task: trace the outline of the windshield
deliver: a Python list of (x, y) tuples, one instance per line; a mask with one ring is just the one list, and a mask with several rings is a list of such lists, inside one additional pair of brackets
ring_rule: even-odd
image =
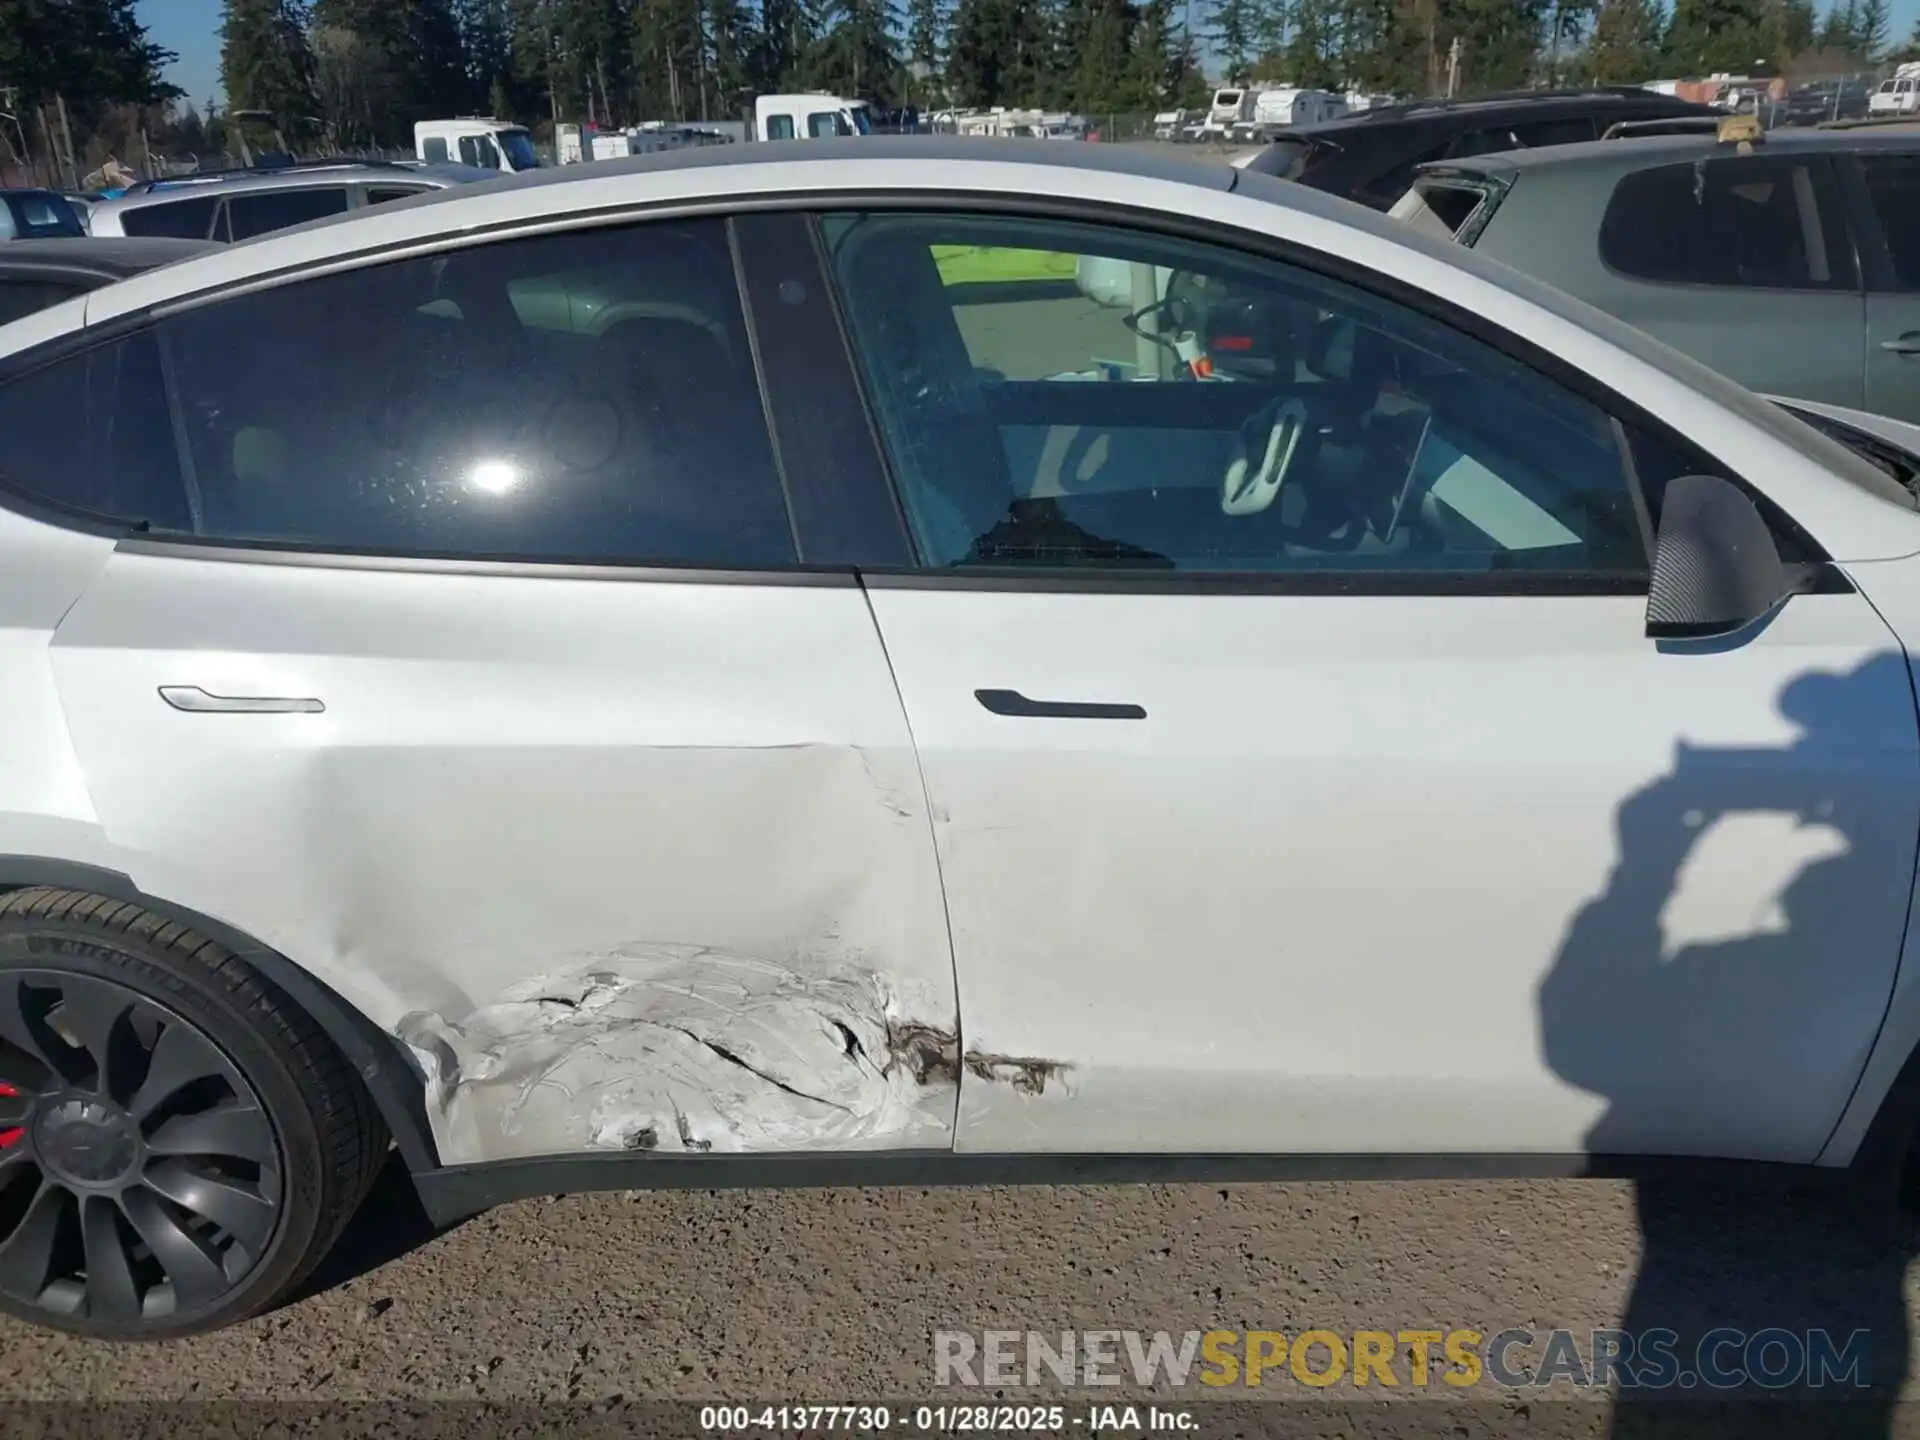
[(78, 213), (64, 197), (48, 193), (24, 193), (9, 197), (16, 231), (21, 238), (79, 237), (87, 233)]
[(528, 134), (523, 128), (498, 132), (497, 139), (511, 166), (514, 171), (530, 170), (539, 166), (539, 159)]
[(872, 135), (873, 127), (868, 108), (863, 105), (851, 107), (842, 113), (844, 118), (850, 121), (852, 131), (846, 132), (862, 135)]

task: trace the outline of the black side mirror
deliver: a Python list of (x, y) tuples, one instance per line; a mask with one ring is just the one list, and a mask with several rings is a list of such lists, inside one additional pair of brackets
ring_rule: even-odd
[(1646, 634), (1652, 638), (1687, 639), (1729, 634), (1759, 619), (1801, 588), (1800, 580), (1780, 559), (1773, 535), (1755, 503), (1732, 482), (1717, 476), (1691, 475), (1675, 478), (1666, 488), (1654, 554), (1646, 615)]

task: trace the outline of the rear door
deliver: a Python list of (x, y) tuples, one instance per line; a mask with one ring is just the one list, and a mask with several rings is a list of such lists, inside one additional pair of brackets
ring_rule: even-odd
[(214, 229), (214, 238), (237, 242), (310, 221), (346, 213), (349, 208), (349, 188), (344, 183), (324, 186), (271, 188), (226, 197)]
[[(904, 716), (866, 602), (850, 569), (812, 566), (803, 469), (830, 417), (771, 441), (725, 222), (710, 218), (513, 239), (283, 285), (174, 312), (150, 330), (0, 389), (12, 425), (94, 375), (150, 374), (144, 405), (120, 396), (108, 409), (150, 478), (138, 501), (112, 489), (135, 472), (55, 473), (69, 504), (146, 523), (145, 538), (122, 545), (58, 630), (52, 658), (104, 836), (142, 887), (231, 923), (304, 964), (410, 1046), (423, 1067), (443, 1163), (576, 1151), (758, 1151), (944, 1147), (952, 1136), (955, 997), (928, 818)], [(183, 424), (175, 451), (163, 393)]]
[[(1825, 154), (1784, 151), (1746, 156), (1717, 156), (1630, 172), (1614, 184), (1598, 228), (1598, 256), (1602, 274), (1568, 289), (1755, 390), (1858, 407), (1865, 392), (1864, 303), (1837, 180)], [(1591, 232), (1565, 234), (1568, 246), (1592, 244)], [(1527, 202), (1525, 181), (1512, 203)], [(1538, 272), (1559, 283), (1554, 268)], [(1500, 214), (1488, 231), (1508, 223)]]
[(1865, 282), (1865, 410), (1920, 423), (1920, 152), (1875, 148), (1840, 160), (1853, 199)]

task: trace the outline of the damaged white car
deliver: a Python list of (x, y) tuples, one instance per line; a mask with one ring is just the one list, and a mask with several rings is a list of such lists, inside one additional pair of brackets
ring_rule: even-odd
[(1913, 1130), (1920, 985), (1904, 960), (1920, 824), (1920, 734), (1905, 638), (1920, 634), (1920, 512), (1891, 471), (1576, 302), (1312, 190), (1100, 148), (920, 140), (706, 150), (529, 176), (274, 235), (112, 286), (0, 329), (0, 1305), (92, 1336), (163, 1337), (216, 1327), (276, 1303), (319, 1261), (394, 1148), (436, 1218), (555, 1188), (1592, 1171), (1691, 1158), (1893, 1176)]

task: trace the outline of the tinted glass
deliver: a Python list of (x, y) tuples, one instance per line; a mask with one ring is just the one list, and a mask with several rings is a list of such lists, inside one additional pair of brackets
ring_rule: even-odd
[(928, 565), (1168, 569), (1198, 572), (1348, 571), (1488, 574), (1513, 571), (1645, 579), (1645, 534), (1609, 416), (1508, 356), (1384, 299), (1287, 265), (1201, 244), (1067, 222), (875, 214), (833, 217), (825, 226), (839, 285), (920, 552)]
[(516, 171), (527, 171), (538, 167), (539, 161), (530, 139), (525, 131), (511, 131), (501, 133), (498, 138)]
[(1854, 278), (1831, 176), (1821, 162), (1760, 155), (1663, 166), (1630, 174), (1616, 183), (1598, 237), (1602, 261), (1622, 274), (1639, 279), (1731, 287), (1821, 289), (1852, 287)]
[(0, 281), (0, 324), (28, 315), (84, 292), (85, 287), (69, 282), (12, 279)]
[(793, 547), (744, 328), (723, 224), (700, 221), (511, 241), (313, 279), (186, 312), (163, 323), (202, 503), (204, 534), (342, 549), (549, 559), (652, 560), (742, 565), (791, 561)]
[(344, 185), (312, 189), (279, 189), (232, 196), (227, 200), (227, 212), (232, 240), (239, 241), (328, 216), (344, 214), (348, 208), (348, 195)]
[(365, 189), (366, 204), (373, 205), (408, 198), (423, 192), (424, 187), (370, 186)]
[(121, 228), (128, 236), (160, 236), (195, 239), (208, 239), (218, 199), (212, 194), (128, 208), (121, 216)]
[(497, 150), (489, 138), (478, 136), (464, 136), (459, 139), (460, 158), (463, 163), (480, 168), (499, 169), (499, 158)]
[(808, 135), (813, 138), (830, 137), (847, 132), (840, 126), (837, 115), (831, 113), (817, 112), (807, 116)]
[(1920, 291), (1920, 154), (1862, 154), (1858, 160), (1887, 246), (1896, 284), (1902, 291)]
[(422, 145), (423, 158), (430, 163), (448, 164), (451, 158), (446, 137), (435, 136), (427, 138)]
[(0, 387), (0, 431), (7, 439), (0, 451), (0, 484), (64, 508), (164, 531), (192, 531), (194, 514), (179, 469), (156, 346), (151, 332), (144, 332), (28, 373)]
[[(1415, 170), (1419, 165), (1442, 159), (1449, 153), (1450, 137), (1430, 139), (1411, 154), (1399, 154), (1383, 168), (1354, 187), (1352, 198), (1380, 209), (1390, 208), (1412, 185)], [(1313, 183), (1314, 167), (1310, 164), (1299, 176), (1304, 182)], [(1338, 168), (1330, 161), (1328, 169)]]
[(1595, 129), (1591, 117), (1582, 115), (1530, 122), (1517, 123), (1510, 128), (1514, 137), (1523, 146), (1536, 147), (1585, 142), (1595, 139)]
[(64, 197), (45, 193), (23, 193), (7, 197), (17, 235), (22, 238), (82, 237), (86, 231), (77, 211)]

